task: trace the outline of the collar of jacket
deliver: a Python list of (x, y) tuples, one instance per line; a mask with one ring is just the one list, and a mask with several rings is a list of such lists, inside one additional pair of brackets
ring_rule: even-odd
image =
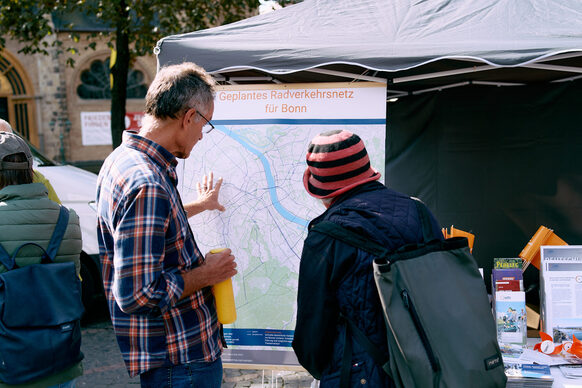
[(45, 186), (41, 183), (29, 183), (31, 184), (14, 185), (10, 185), (6, 186), (0, 190), (0, 202), (4, 202), (12, 200), (23, 199), (40, 198), (48, 196), (48, 192)]
[(327, 213), (331, 211), (344, 201), (357, 195), (366, 192), (377, 190), (385, 187), (383, 184), (377, 181), (371, 181), (358, 186), (353, 189), (338, 196), (332, 203), (326, 211), (311, 221), (308, 226), (308, 230), (318, 223), (325, 217)]

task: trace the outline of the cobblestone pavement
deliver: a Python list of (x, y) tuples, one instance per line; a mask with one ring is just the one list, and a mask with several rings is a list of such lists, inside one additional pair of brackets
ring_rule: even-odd
[[(82, 331), (82, 350), (85, 356), (83, 363), (84, 367), (84, 375), (77, 380), (77, 387), (97, 388), (106, 387), (139, 387), (139, 378), (129, 378), (117, 344), (112, 326), (108, 319), (102, 319), (97, 321), (84, 324)], [(231, 369), (225, 368), (222, 388), (310, 388), (315, 380), (306, 372), (281, 371), (273, 370)]]

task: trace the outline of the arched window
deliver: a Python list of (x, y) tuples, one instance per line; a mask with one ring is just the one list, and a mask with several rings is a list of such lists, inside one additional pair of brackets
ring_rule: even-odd
[[(110, 81), (109, 58), (102, 60), (95, 60), (90, 64), (89, 68), (82, 71), (80, 75), (81, 84), (77, 88), (77, 93), (80, 98), (85, 99), (111, 99), (111, 94)], [(144, 75), (140, 70), (129, 69), (128, 73), (127, 98), (145, 98), (147, 90), (147, 86), (144, 82)]]
[(19, 134), (38, 146), (38, 135), (36, 127), (35, 114), (34, 91), (25, 71), (18, 61), (8, 51), (3, 51), (0, 55), (0, 117), (6, 119)]

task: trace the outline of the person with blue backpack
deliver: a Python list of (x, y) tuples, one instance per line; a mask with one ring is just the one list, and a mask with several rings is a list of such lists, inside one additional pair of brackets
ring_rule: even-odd
[[(49, 180), (42, 174), (37, 170), (33, 170), (33, 183), (42, 183), (46, 188), (48, 192), (48, 198), (60, 204), (62, 204), (57, 194)], [(0, 119), (0, 131), (11, 133), (15, 133), (11, 126), (6, 120)]]
[[(37, 341), (34, 330), (31, 330), (31, 347), (16, 352), (5, 349), (14, 349), (14, 339), (13, 332), (6, 333), (4, 324), (8, 319), (23, 321), (28, 306), (36, 302), (29, 299), (22, 305), (13, 306), (18, 316), (8, 317), (10, 300), (3, 299), (20, 290), (8, 290), (8, 283), (3, 277), (6, 272), (13, 272), (42, 263), (39, 247), (48, 252), (52, 234), (58, 224), (65, 226), (60, 243), (55, 250), (54, 263), (67, 263), (73, 277), (79, 276), (82, 241), (78, 215), (72, 210), (68, 210), (68, 221), (59, 223), (63, 211), (59, 204), (49, 199), (47, 188), (41, 183), (33, 183), (33, 165), (31, 152), (25, 141), (14, 133), (0, 131), (0, 243), (3, 252), (8, 253), (15, 263), (14, 268), (6, 268), (4, 258), (0, 267), (0, 286), (3, 312), (0, 318), (0, 348), (3, 352), (0, 367), (0, 388), (16, 386), (8, 380), (18, 381), (17, 387), (49, 387), (70, 388), (74, 387), (76, 378), (82, 375), (82, 354), (80, 350), (80, 327), (68, 323), (60, 328), (65, 331), (75, 331), (73, 347), (69, 342), (52, 352), (39, 365), (33, 362), (34, 356), (42, 347), (45, 337)], [(18, 284), (18, 288), (29, 288), (27, 295), (39, 301), (52, 290), (41, 289), (38, 283)], [(42, 317), (56, 315), (45, 311), (31, 311), (35, 316)], [(46, 277), (44, 266), (39, 266), (39, 276)], [(82, 310), (79, 287), (77, 291), (78, 303)], [(73, 294), (74, 290), (66, 288), (65, 294)], [(56, 336), (46, 341), (58, 343)], [(59, 298), (59, 303), (67, 303)], [(29, 246), (38, 244), (38, 247)]]
[[(346, 130), (334, 130), (317, 135), (309, 144), (306, 156), (307, 166), (304, 175), (304, 187), (310, 195), (322, 201), (327, 210), (310, 222), (308, 235), (304, 243), (300, 265), (297, 304), (297, 319), (293, 342), (293, 348), (301, 365), (319, 381), (321, 388), (344, 386), (392, 387), (393, 383), (388, 375), (359, 342), (347, 330), (347, 320), (352, 321), (383, 354), (388, 354), (385, 324), (382, 307), (376, 288), (372, 268), (374, 255), (311, 228), (324, 221), (332, 222), (377, 242), (392, 251), (411, 243), (423, 242), (423, 231), (416, 201), (379, 183), (380, 173), (372, 167), (364, 144), (359, 136)], [(433, 215), (429, 213), (433, 239), (444, 239), (439, 226)]]

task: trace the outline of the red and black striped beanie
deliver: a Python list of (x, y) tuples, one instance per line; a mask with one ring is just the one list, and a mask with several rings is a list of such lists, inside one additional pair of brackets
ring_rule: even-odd
[(345, 130), (334, 130), (317, 135), (309, 144), (306, 156), (307, 166), (303, 179), (305, 188), (310, 195), (316, 198), (329, 198), (334, 197), (364, 183), (379, 179), (381, 174), (371, 167), (369, 158), (364, 143), (357, 135)]

